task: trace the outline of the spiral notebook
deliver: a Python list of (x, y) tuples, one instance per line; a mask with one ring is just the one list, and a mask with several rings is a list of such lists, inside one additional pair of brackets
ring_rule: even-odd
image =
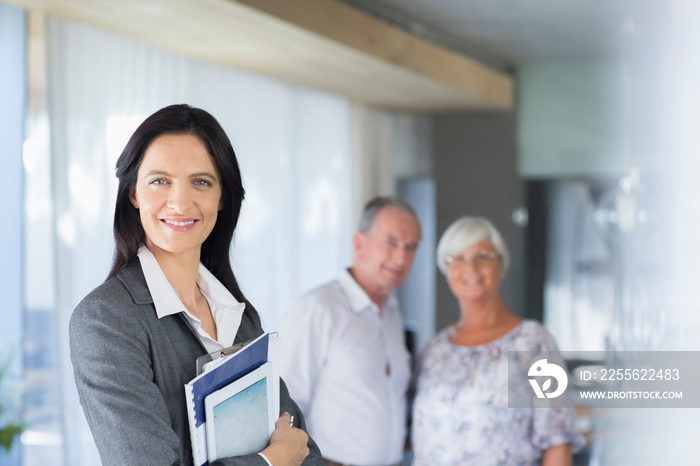
[[(275, 411), (275, 420), (279, 414), (279, 377), (274, 355), (278, 350), (277, 334), (272, 335), (272, 346), (270, 334), (265, 333), (232, 354), (227, 355), (224, 350), (222, 357), (209, 364), (210, 368), (197, 376), (185, 385), (186, 399), (194, 464), (196, 466), (208, 465), (209, 458), (207, 447), (207, 423), (205, 405), (205, 397), (225, 387), (270, 361), (273, 404)], [(260, 413), (262, 417), (267, 413)]]

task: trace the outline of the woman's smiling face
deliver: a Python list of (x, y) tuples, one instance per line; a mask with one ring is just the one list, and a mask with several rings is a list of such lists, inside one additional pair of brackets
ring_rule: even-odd
[(503, 273), (496, 249), (489, 239), (485, 239), (473, 245), (454, 257), (458, 259), (448, 264), (447, 271), (448, 284), (453, 293), (458, 299), (467, 301), (487, 298), (499, 294), (499, 286)]
[(189, 134), (166, 134), (155, 139), (146, 150), (138, 172), (136, 185), (130, 194), (131, 203), (139, 210), (140, 219), (146, 235), (146, 244), (154, 255), (165, 253), (177, 254), (198, 251), (214, 227), (221, 204), (221, 180), (213, 158), (199, 137)]

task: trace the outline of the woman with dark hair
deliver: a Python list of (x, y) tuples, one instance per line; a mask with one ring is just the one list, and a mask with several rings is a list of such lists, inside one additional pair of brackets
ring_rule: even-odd
[[(133, 134), (117, 162), (118, 190), (114, 223), (116, 249), (112, 269), (106, 281), (92, 292), (76, 307), (70, 322), (70, 349), (79, 396), (103, 464), (148, 464), (193, 465), (184, 387), (195, 375), (195, 358), (259, 336), (262, 332), (259, 316), (240, 290), (229, 261), (229, 250), (244, 194), (239, 167), (231, 143), (216, 119), (205, 111), (185, 105), (164, 107), (146, 119)], [(268, 447), (256, 454), (213, 461), (211, 465), (282, 465), (323, 464), (319, 450), (307, 433), (302, 415), (281, 381), (280, 396), (281, 414)]]

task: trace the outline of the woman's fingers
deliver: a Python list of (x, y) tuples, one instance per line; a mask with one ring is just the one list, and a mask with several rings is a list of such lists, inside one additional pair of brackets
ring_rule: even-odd
[(284, 424), (288, 426), (293, 427), (293, 417), (290, 413), (286, 412), (285, 411), (278, 419), (275, 424), (276, 428)]
[(309, 454), (308, 441), (308, 435), (303, 430), (295, 428), (291, 425), (294, 417), (288, 413), (283, 413), (277, 420), (274, 431), (271, 438), (270, 446), (263, 451), (273, 465), (288, 465), (293, 466), (300, 465), (304, 458)]

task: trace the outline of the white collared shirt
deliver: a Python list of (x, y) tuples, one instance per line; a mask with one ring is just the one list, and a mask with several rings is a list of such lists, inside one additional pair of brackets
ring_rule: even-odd
[[(142, 245), (137, 254), (159, 319), (171, 315), (182, 312), (208, 353), (216, 351), (232, 346), (239, 327), (246, 304), (238, 302), (224, 285), (200, 263), (197, 278), (197, 285), (208, 303), (217, 328), (217, 334), (218, 340), (213, 339), (201, 326), (201, 321), (186, 309), (172, 287), (153, 254), (146, 246)], [(271, 466), (270, 460), (261, 452), (257, 453)]]
[(238, 330), (246, 303), (239, 303), (216, 277), (200, 263), (197, 278), (197, 285), (208, 302), (217, 330), (217, 340), (213, 339), (201, 326), (201, 321), (186, 309), (172, 287), (153, 254), (146, 246), (142, 245), (137, 254), (159, 319), (165, 316), (183, 312), (187, 320), (208, 352), (217, 351), (232, 345)]
[(406, 394), (410, 377), (409, 354), (405, 347), (403, 325), (396, 298), (391, 294), (383, 303), (382, 312), (346, 270), (338, 279), (308, 293), (298, 300), (287, 315), (281, 336), (281, 373), (293, 398), (304, 414), (309, 434), (317, 443), (325, 458), (343, 463), (366, 465), (398, 464), (402, 459), (406, 430)]

